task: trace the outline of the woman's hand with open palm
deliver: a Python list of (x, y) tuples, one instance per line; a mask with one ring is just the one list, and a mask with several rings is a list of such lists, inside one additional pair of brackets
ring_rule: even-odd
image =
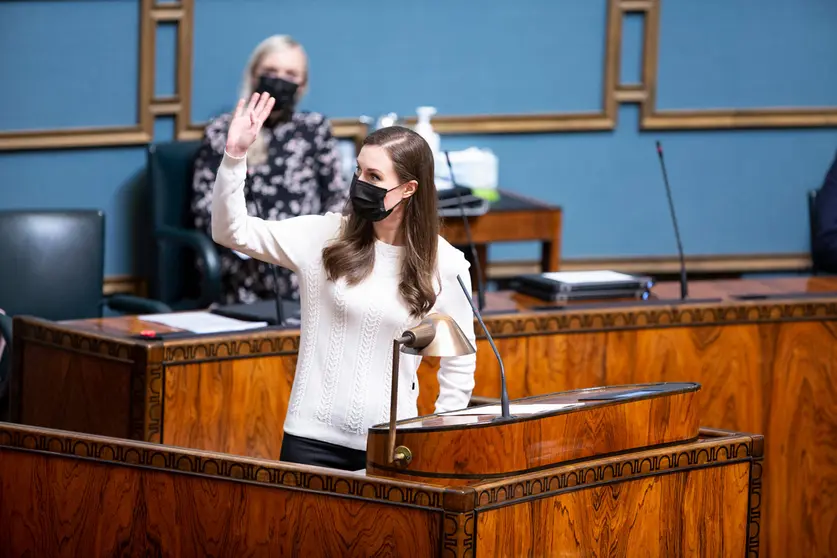
[(226, 150), (231, 156), (239, 158), (244, 156), (250, 146), (255, 140), (264, 122), (269, 115), (276, 100), (267, 93), (253, 93), (246, 108), (244, 107), (245, 99), (240, 99), (237, 105), (229, 126), (226, 145)]

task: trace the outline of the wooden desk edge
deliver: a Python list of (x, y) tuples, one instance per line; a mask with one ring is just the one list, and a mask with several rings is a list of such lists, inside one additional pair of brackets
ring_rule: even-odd
[[(501, 338), (570, 333), (589, 333), (607, 331), (798, 321), (822, 321), (837, 320), (837, 296), (822, 295), (802, 299), (782, 298), (754, 301), (725, 300), (718, 302), (690, 303), (621, 303), (594, 308), (520, 309), (496, 310), (485, 314), (483, 318), (493, 337)], [(59, 323), (32, 317), (16, 317), (15, 338), (51, 346), (57, 346), (84, 353), (131, 362), (138, 358), (134, 350), (166, 345), (161, 357), (162, 364), (191, 362), (270, 355), (293, 355), (298, 351), (299, 329), (269, 329), (190, 336), (162, 341), (147, 342), (121, 334), (98, 333), (74, 326), (73, 322)], [(484, 334), (475, 323), (477, 338), (484, 339)], [(222, 336), (224, 341), (222, 348), (218, 342)]]
[(66, 457), (112, 463), (124, 466), (165, 470), (177, 474), (191, 474), (324, 494), (337, 497), (357, 498), (389, 504), (435, 509), (453, 513), (467, 513), (554, 495), (600, 484), (606, 484), (683, 470), (715, 466), (747, 460), (758, 464), (751, 473), (751, 493), (758, 493), (759, 498), (751, 499), (752, 513), (760, 508), (761, 462), (763, 458), (763, 438), (759, 435), (701, 429), (701, 440), (672, 447), (646, 449), (617, 456), (606, 456), (558, 466), (544, 471), (463, 487), (446, 488), (429, 484), (393, 480), (356, 473), (148, 443), (0, 422), (0, 449), (49, 453)]

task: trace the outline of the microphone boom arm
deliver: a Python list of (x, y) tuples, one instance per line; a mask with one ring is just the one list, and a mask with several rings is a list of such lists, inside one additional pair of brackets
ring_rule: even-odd
[(504, 419), (510, 418), (510, 407), (505, 372), (503, 361), (491, 335), (488, 331), (478, 310), (474, 304), (473, 300), (461, 277), (457, 274), (457, 279), (472, 309), (473, 314), (477, 319), (497, 359), (499, 365), (501, 384), (501, 396), (500, 400), (502, 417)]
[(484, 289), (481, 265), (471, 233), (469, 221), (465, 211), (460, 192), (456, 189), (457, 185), (454, 177), (453, 170), (448, 151), (444, 151), (450, 175), (451, 183), (457, 196), (457, 203), (463, 223), (464, 230), (474, 264), (477, 287), (478, 310), (481, 311), (485, 308), (485, 293)]

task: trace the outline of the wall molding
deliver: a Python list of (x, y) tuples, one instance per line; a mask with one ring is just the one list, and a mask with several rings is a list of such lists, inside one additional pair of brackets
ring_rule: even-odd
[[(787, 253), (785, 254), (747, 254), (712, 256), (686, 256), (687, 269), (690, 273), (713, 274), (730, 274), (811, 271), (811, 256), (806, 253)], [(562, 259), (560, 266), (561, 271), (575, 271), (597, 269), (605, 269), (627, 273), (647, 273), (653, 275), (675, 274), (679, 272), (679, 259), (675, 256), (633, 256), (613, 258), (578, 258)], [(486, 272), (490, 279), (503, 279), (522, 274), (540, 272), (540, 262), (535, 260), (527, 261), (500, 261), (489, 263)], [(123, 293), (146, 296), (146, 282), (143, 278), (126, 275), (106, 277), (104, 289), (105, 294)]]
[[(837, 126), (837, 107), (802, 108), (784, 107), (747, 109), (657, 110), (656, 105), (661, 0), (607, 0), (607, 8), (603, 77), (602, 108), (597, 112), (562, 113), (467, 115), (438, 115), (434, 117), (434, 127), (440, 134), (486, 134), (606, 131), (616, 129), (619, 104), (638, 104), (640, 109), (640, 130), (690, 130), (756, 128), (804, 128)], [(134, 125), (112, 127), (0, 131), (0, 151), (142, 145), (153, 141), (154, 119), (158, 116), (172, 116), (175, 120), (175, 139), (180, 140), (201, 139), (206, 123), (191, 122), (194, 0), (182, 0), (162, 3), (157, 0), (140, 0), (139, 91), (138, 123)], [(175, 57), (177, 79), (175, 94), (165, 97), (154, 97), (156, 33), (159, 24), (175, 24), (178, 36)], [(627, 14), (640, 14), (644, 19), (644, 29), (641, 83), (624, 84), (619, 82), (623, 20)], [(334, 136), (361, 141), (368, 129), (357, 117), (331, 119)], [(408, 119), (407, 124), (413, 124), (416, 119)]]
[[(715, 274), (731, 274), (810, 271), (812, 264), (810, 254), (804, 253), (778, 254), (699, 255), (686, 257), (685, 261), (688, 273)], [(561, 271), (576, 271), (598, 269), (605, 269), (627, 273), (646, 273), (652, 275), (674, 274), (679, 272), (680, 266), (679, 259), (675, 256), (629, 256), (631, 257), (587, 258), (578, 258), (562, 259), (560, 267)], [(520, 274), (540, 272), (540, 262), (533, 261), (501, 261), (489, 263), (487, 270), (488, 276), (493, 279), (509, 278)]]

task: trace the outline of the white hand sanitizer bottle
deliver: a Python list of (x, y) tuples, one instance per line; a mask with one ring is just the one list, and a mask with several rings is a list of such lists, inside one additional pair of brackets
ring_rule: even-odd
[(425, 139), (429, 145), (434, 156), (438, 154), (440, 147), (440, 138), (439, 134), (435, 133), (430, 120), (432, 116), (436, 114), (437, 110), (435, 107), (425, 106), (421, 106), (416, 109), (418, 120), (414, 130)]

